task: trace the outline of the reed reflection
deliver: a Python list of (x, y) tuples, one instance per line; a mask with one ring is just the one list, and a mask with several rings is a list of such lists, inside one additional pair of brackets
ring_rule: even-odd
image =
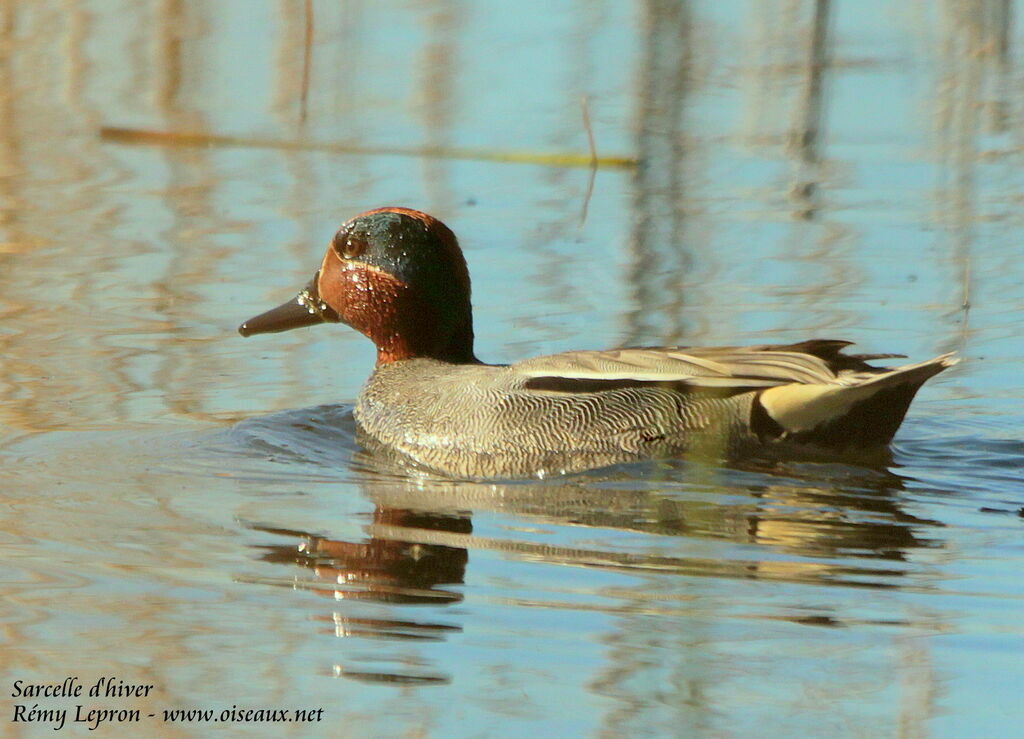
[(637, 345), (652, 341), (677, 344), (682, 336), (693, 339), (696, 332), (682, 324), (683, 300), (687, 292), (682, 282), (691, 271), (693, 245), (707, 240), (707, 234), (693, 235), (702, 207), (691, 193), (706, 178), (693, 147), (687, 147), (685, 111), (694, 88), (701, 82), (694, 67), (695, 53), (693, 13), (689, 3), (648, 0), (642, 4), (641, 54), (636, 97), (636, 152), (642, 165), (633, 174), (633, 222), (630, 238), (630, 264), (628, 278), (635, 307), (626, 318), (624, 345)]

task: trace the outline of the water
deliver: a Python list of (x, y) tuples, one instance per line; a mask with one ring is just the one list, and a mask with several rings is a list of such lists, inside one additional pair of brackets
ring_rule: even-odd
[[(96, 732), (205, 735), (211, 724), (162, 721), (165, 709), (324, 708), (321, 723), (234, 723), (228, 732), (276, 735), (747, 735), (752, 734), (949, 736), (1013, 733), (1020, 723), (1024, 422), (1021, 125), (1019, 8), (1011, 2), (648, 2), (465, 3), (313, 2), (309, 37), (305, 3), (0, 2), (0, 594), (0, 708), (8, 734), (52, 735), (51, 725), (14, 723), (13, 681), (94, 683), (101, 675), (155, 687), (147, 697), (84, 702), (140, 710), (139, 724), (103, 724)], [(374, 360), (368, 341), (336, 325), (242, 341), (237, 323), (292, 296), (308, 279), (339, 222), (384, 203), (416, 206), (440, 216), (460, 235), (473, 277), (478, 356), (498, 363), (554, 351), (632, 344), (784, 342), (816, 337), (853, 339), (863, 351), (904, 351), (916, 360), (954, 349), (965, 359), (922, 389), (885, 468), (756, 460), (722, 469), (683, 460), (625, 466), (542, 482), (462, 483), (383, 472), (356, 444), (350, 407)], [(200, 146), (102, 136), (103, 127), (241, 138)], [(559, 156), (589, 157), (581, 99), (586, 98), (599, 157), (640, 158), (640, 166), (601, 166), (595, 176)], [(39, 699), (41, 708), (73, 707), (75, 700)]]

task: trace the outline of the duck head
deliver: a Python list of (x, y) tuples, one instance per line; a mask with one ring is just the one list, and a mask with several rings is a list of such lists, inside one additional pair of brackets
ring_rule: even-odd
[(376, 344), (378, 365), (406, 359), (425, 357), (456, 363), (474, 362), (469, 273), (454, 234), (441, 222), (425, 213), (405, 208), (390, 207), (368, 211), (344, 223), (333, 238), (313, 279), (294, 299), (243, 323), (238, 329), (242, 336), (289, 330), (325, 322), (342, 322), (368, 336)]

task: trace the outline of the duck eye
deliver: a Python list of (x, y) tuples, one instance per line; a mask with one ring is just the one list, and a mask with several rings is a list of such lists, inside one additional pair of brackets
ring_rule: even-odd
[(340, 232), (335, 237), (333, 241), (333, 247), (335, 252), (340, 256), (346, 259), (351, 259), (360, 256), (365, 252), (367, 245), (365, 240), (355, 234)]

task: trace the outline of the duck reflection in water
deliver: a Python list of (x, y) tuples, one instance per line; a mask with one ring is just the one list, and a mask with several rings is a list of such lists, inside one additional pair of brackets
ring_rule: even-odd
[[(306, 532), (252, 525), (253, 530), (300, 539), (298, 546), (292, 543), (261, 546), (263, 561), (308, 568), (315, 578), (306, 584), (308, 589), (339, 601), (406, 606), (427, 605), (447, 605), (460, 602), (463, 597), (459, 590), (443, 586), (462, 584), (468, 557), (466, 548), (402, 540), (401, 531), (433, 531), (469, 534), (472, 526), (468, 517), (377, 506), (369, 530), (371, 536), (364, 542), (350, 542), (331, 539)], [(462, 631), (460, 626), (418, 619), (399, 619), (370, 615), (360, 616), (354, 604), (348, 610), (340, 608), (328, 617), (317, 617), (331, 622), (335, 636), (404, 641), (439, 641), (448, 633)], [(399, 670), (352, 669), (338, 664), (334, 667), (337, 675), (368, 682), (405, 683), (449, 682), (447, 675), (405, 665)]]
[[(253, 525), (253, 529), (293, 540), (263, 546), (263, 561), (307, 568), (313, 575), (303, 586), (338, 601), (332, 614), (318, 617), (330, 621), (336, 636), (391, 641), (395, 647), (375, 648), (372, 657), (347, 655), (348, 663), (334, 667), (338, 675), (366, 681), (400, 683), (447, 682), (451, 678), (421, 655), (409, 656), (414, 643), (443, 642), (461, 631), (468, 610), (447, 608), (461, 603), (470, 550), (484, 558), (495, 555), (516, 560), (612, 570), (639, 575), (637, 588), (650, 589), (650, 576), (677, 577), (678, 585), (657, 591), (669, 600), (693, 577), (756, 580), (862, 588), (901, 588), (909, 569), (902, 564), (913, 550), (941, 545), (934, 533), (942, 524), (903, 511), (904, 479), (892, 472), (835, 465), (765, 462), (745, 468), (718, 469), (682, 463), (645, 465), (642, 479), (632, 470), (587, 475), (559, 483), (497, 484), (455, 482), (423, 478), (400, 481), (364, 470), (363, 493), (375, 505), (365, 541), (343, 541), (287, 529)], [(842, 626), (832, 614), (798, 609), (780, 618), (810, 625)], [(558, 528), (557, 544), (512, 534), (519, 526)], [(471, 514), (487, 516), (490, 536), (473, 532)], [(595, 529), (616, 532), (612, 545), (594, 547)], [(494, 515), (515, 517), (515, 526), (491, 526)], [(722, 547), (707, 557), (708, 545), (696, 540), (719, 540)], [(635, 535), (618, 547), (622, 534), (649, 534), (638, 546)], [(751, 556), (749, 545), (768, 547), (764, 557)], [(513, 590), (503, 599), (513, 606), (520, 602)], [(580, 609), (602, 609), (601, 604), (578, 603)], [(606, 606), (622, 613), (623, 602)], [(280, 584), (295, 587), (291, 576)]]

